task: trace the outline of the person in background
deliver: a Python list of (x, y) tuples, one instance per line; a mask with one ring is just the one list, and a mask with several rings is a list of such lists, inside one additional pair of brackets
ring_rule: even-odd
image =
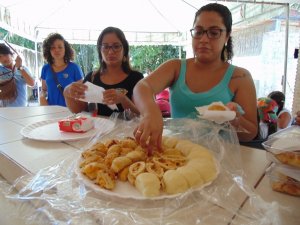
[(41, 73), (41, 77), (42, 89), (40, 95), (40, 105), (55, 105), (66, 106), (65, 97), (64, 99), (63, 92), (64, 88), (71, 83), (81, 81), (83, 80), (83, 73), (80, 67), (75, 63), (71, 61), (74, 60), (74, 51), (71, 47), (69, 43), (65, 40), (63, 36), (57, 33), (51, 33), (43, 42), (43, 53), (44, 59), (48, 62), (43, 67)]
[(295, 125), (296, 125), (300, 126), (300, 112), (299, 110), (296, 114), (296, 115), (292, 124)]
[[(238, 132), (239, 140), (246, 141), (252, 140), (257, 134), (258, 128), (256, 98), (256, 92), (251, 74), (246, 69), (235, 66), (229, 63), (233, 55), (231, 31), (232, 31), (232, 18), (231, 13), (226, 6), (216, 3), (211, 3), (200, 8), (196, 13), (191, 32), (194, 58), (184, 59), (183, 60), (177, 59), (170, 60), (164, 63), (148, 76), (138, 83), (134, 90), (134, 100), (142, 116), (141, 122), (135, 130), (134, 133), (136, 140), (144, 147), (148, 148), (150, 153), (155, 146), (159, 148), (161, 144), (163, 125), (163, 121), (161, 112), (152, 97), (170, 86), (171, 117), (176, 118), (180, 118), (187, 117), (194, 113), (196, 117), (196, 107), (210, 104), (216, 101), (220, 101), (227, 105), (231, 110), (237, 111), (237, 118), (234, 125), (242, 127), (249, 132)], [(238, 111), (239, 107), (243, 109), (245, 113), (242, 116)]]
[(278, 105), (275, 100), (272, 99), (268, 97), (260, 97), (262, 98), (258, 98), (257, 105), (260, 122), (259, 125), (259, 134), (257, 138), (257, 139), (261, 140), (265, 139), (270, 135), (276, 132), (277, 131), (278, 117), (277, 115), (278, 111)]
[[(118, 112), (122, 112), (126, 109), (129, 109), (132, 113), (140, 114), (132, 100), (133, 89), (137, 82), (143, 78), (143, 74), (132, 69), (130, 65), (129, 46), (124, 34), (119, 28), (113, 27), (106, 27), (101, 33), (98, 38), (97, 45), (100, 67), (98, 70), (91, 72), (85, 77), (84, 82), (73, 83), (66, 88), (64, 92), (68, 108), (74, 113), (78, 113), (85, 110), (88, 111), (88, 104), (77, 99), (84, 98), (87, 87), (84, 83), (88, 81), (105, 89), (103, 93), (103, 103), (99, 103), (96, 105), (98, 115), (110, 116), (114, 111)], [(117, 104), (117, 110), (110, 109), (109, 105)], [(124, 91), (117, 91), (119, 90), (126, 90)]]
[(285, 103), (285, 96), (282, 92), (278, 91), (273, 91), (267, 96), (277, 102), (278, 107), (277, 116), (278, 117), (277, 124), (277, 130), (283, 129), (288, 127), (291, 126), (292, 122), (292, 116), (290, 111), (284, 107)]
[(0, 103), (0, 107), (14, 107), (27, 106), (27, 86), (34, 86), (34, 80), (30, 72), (23, 64), (22, 58), (18, 54), (14, 62), (13, 53), (10, 48), (4, 44), (0, 44), (0, 64), (1, 62), (0, 71), (0, 91), (4, 93), (4, 88), (9, 88), (9, 90), (3, 97), (1, 94)]

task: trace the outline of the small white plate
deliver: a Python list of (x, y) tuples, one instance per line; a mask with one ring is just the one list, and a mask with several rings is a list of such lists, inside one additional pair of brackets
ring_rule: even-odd
[(58, 121), (61, 119), (54, 119), (37, 122), (29, 125), (21, 129), (20, 133), (25, 137), (30, 139), (44, 141), (60, 142), (63, 141), (74, 141), (89, 138), (98, 133), (102, 132), (106, 132), (112, 129), (115, 124), (110, 120), (102, 118), (93, 118), (95, 123), (95, 128), (83, 133), (79, 133), (65, 132), (60, 131), (59, 128)]

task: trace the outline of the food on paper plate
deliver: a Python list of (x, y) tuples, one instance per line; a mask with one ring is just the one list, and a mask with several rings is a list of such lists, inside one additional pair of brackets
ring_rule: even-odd
[(60, 120), (58, 121), (59, 129), (60, 131), (67, 132), (83, 133), (88, 131), (94, 127), (94, 124), (92, 119), (87, 117), (82, 116), (78, 116), (74, 115)]
[(226, 111), (227, 110), (226, 107), (220, 104), (213, 104), (209, 106), (208, 105), (208, 110), (221, 111)]
[(199, 113), (198, 117), (209, 120), (213, 121), (219, 124), (224, 123), (224, 122), (233, 120), (236, 116), (236, 112), (231, 110), (221, 102), (214, 102), (209, 105), (202, 106), (200, 107), (196, 107), (197, 112)]
[(206, 148), (187, 140), (182, 140), (178, 138), (163, 136), (162, 151), (154, 150), (152, 156), (147, 156), (147, 151), (140, 146), (136, 141), (129, 137), (118, 140), (114, 139), (96, 143), (81, 154), (82, 157), (79, 164), (80, 170), (86, 177), (104, 189), (113, 190), (117, 182), (127, 182), (138, 190), (144, 197), (156, 197), (163, 193), (172, 195), (184, 192), (191, 188), (200, 187), (210, 182), (216, 178), (218, 174), (217, 164), (213, 154)]

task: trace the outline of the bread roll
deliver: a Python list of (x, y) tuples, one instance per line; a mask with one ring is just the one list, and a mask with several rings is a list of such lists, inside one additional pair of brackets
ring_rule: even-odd
[(171, 137), (163, 136), (162, 141), (162, 145), (167, 148), (174, 148), (178, 142), (178, 139), (174, 137)]
[(188, 155), (192, 148), (193, 146), (194, 148), (195, 144), (188, 140), (179, 140), (175, 147), (177, 149), (181, 151), (183, 155), (186, 155), (184, 156)]
[(169, 170), (164, 173), (163, 178), (162, 180), (165, 191), (169, 194), (175, 194), (185, 192), (189, 187), (188, 183), (182, 174), (180, 173), (176, 170)]
[(160, 194), (160, 181), (157, 176), (151, 173), (145, 172), (146, 173), (142, 173), (137, 176), (135, 182), (135, 186), (139, 192), (140, 192), (146, 197), (152, 197), (159, 196)]
[(201, 148), (200, 146), (197, 148), (193, 148), (187, 156), (187, 160), (190, 160), (198, 158), (204, 158), (212, 160), (213, 158), (213, 154), (208, 150), (204, 148)]
[(201, 177), (205, 182), (205, 183), (210, 181), (216, 178), (217, 174), (217, 169), (215, 164), (213, 160), (202, 158), (203, 159), (197, 158), (189, 161), (188, 160), (187, 166), (190, 167), (194, 168), (200, 175)]
[(177, 168), (177, 171), (182, 175), (183, 175), (187, 182), (190, 188), (191, 187), (192, 187), (200, 185), (204, 183), (204, 182), (200, 175), (195, 168), (194, 168), (190, 166), (185, 166)]

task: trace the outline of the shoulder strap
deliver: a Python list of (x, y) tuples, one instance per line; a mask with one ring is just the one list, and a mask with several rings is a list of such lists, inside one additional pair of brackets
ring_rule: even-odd
[(59, 82), (57, 78), (56, 72), (54, 70), (51, 64), (50, 68), (51, 66), (51, 69), (53, 77), (54, 80), (58, 89), (61, 93), (63, 96), (63, 89), (64, 89), (60, 83)]

